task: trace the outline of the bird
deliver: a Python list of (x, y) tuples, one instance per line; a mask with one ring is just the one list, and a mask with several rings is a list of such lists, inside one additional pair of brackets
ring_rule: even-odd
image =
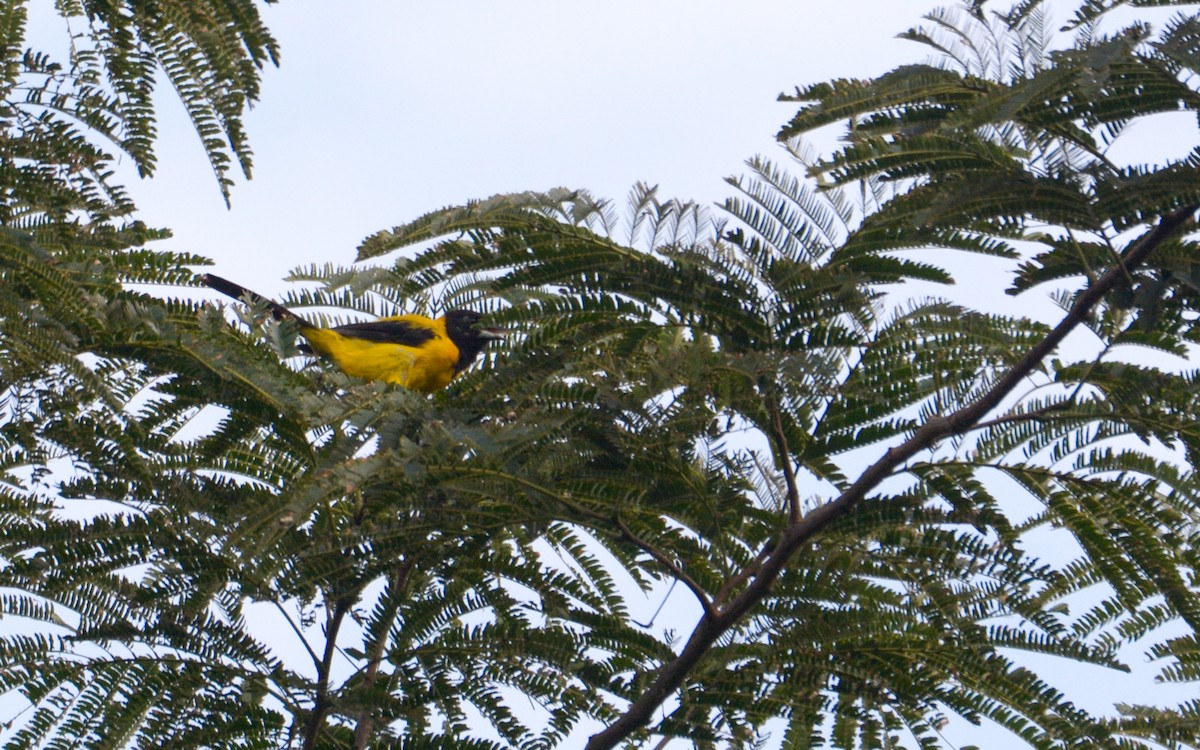
[(467, 369), (489, 342), (504, 337), (504, 329), (478, 326), (482, 315), (472, 310), (455, 309), (436, 319), (417, 314), (403, 315), (327, 328), (318, 327), (291, 310), (240, 285), (213, 274), (202, 274), (200, 279), (206, 286), (240, 301), (264, 305), (276, 320), (294, 322), (311, 350), (332, 360), (340, 370), (351, 376), (397, 384), (410, 390), (428, 394), (445, 388), (455, 376)]

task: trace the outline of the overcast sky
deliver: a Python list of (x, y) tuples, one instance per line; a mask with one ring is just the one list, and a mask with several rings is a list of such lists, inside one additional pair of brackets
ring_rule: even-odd
[[(161, 246), (211, 257), (219, 273), (270, 295), (283, 291), (288, 270), (311, 263), (350, 264), (363, 237), (440, 207), (503, 192), (569, 186), (621, 201), (636, 180), (660, 185), (664, 196), (715, 202), (728, 194), (722, 178), (742, 171), (742, 160), (758, 152), (783, 157), (772, 136), (796, 109), (775, 99), (781, 91), (835, 77), (865, 77), (926, 58), (926, 48), (894, 38), (939, 3), (922, 0), (651, 0), (622, 0), (588, 4), (558, 0), (395, 2), (285, 0), (262, 11), (282, 47), (282, 67), (265, 71), (262, 99), (247, 119), (255, 160), (253, 181), (236, 184), (227, 210), (191, 125), (168, 89), (162, 90), (158, 173), (152, 180), (124, 179), (148, 224), (172, 229), (176, 237)], [(1083, 696), (1087, 708), (1105, 711), (1114, 698), (1102, 687)], [(61, 21), (47, 12), (34, 18), (34, 33), (61, 33)], [(1100, 680), (1099, 671), (1083, 668), (1079, 674)], [(1149, 700), (1145, 692), (1125, 699)]]
[(796, 108), (776, 101), (778, 93), (835, 76), (868, 76), (926, 56), (922, 47), (894, 38), (936, 3), (887, 0), (806, 3), (799, 0), (627, 0), (589, 4), (544, 0), (493, 2), (328, 2), (286, 0), (263, 11), (282, 48), (282, 68), (266, 71), (262, 100), (248, 116), (248, 129), (255, 155), (254, 180), (236, 185), (227, 211), (191, 127), (166, 89), (160, 99), (159, 171), (152, 181), (126, 180), (146, 222), (174, 230), (170, 247), (211, 256), (221, 274), (278, 291), (288, 269), (311, 262), (350, 263), (362, 238), (436, 208), (502, 192), (569, 186), (621, 201), (636, 180), (660, 185), (665, 196), (715, 202), (726, 194), (723, 177), (740, 172), (743, 158), (779, 150), (772, 136)]

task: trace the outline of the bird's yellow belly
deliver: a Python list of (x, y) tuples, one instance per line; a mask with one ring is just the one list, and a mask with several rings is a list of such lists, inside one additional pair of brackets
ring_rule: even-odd
[(430, 393), (446, 387), (453, 377), (459, 352), (452, 342), (438, 337), (418, 347), (376, 342), (343, 336), (330, 329), (312, 329), (301, 332), (315, 351), (331, 358), (344, 373), (357, 377), (394, 383), (415, 391)]

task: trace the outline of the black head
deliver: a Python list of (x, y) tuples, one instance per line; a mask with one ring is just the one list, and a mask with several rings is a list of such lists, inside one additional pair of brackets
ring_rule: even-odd
[(478, 326), (481, 315), (474, 310), (449, 310), (444, 317), (448, 336), (458, 349), (460, 354), (454, 369), (456, 373), (466, 369), (483, 349), (489, 341), (501, 338), (505, 335), (505, 330), (498, 328), (482, 328)]

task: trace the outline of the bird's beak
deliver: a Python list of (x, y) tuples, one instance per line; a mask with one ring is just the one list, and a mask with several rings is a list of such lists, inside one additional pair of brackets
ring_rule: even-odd
[(508, 333), (507, 329), (491, 327), (489, 328), (482, 328), (478, 329), (478, 333), (481, 338), (492, 340), (504, 338)]

